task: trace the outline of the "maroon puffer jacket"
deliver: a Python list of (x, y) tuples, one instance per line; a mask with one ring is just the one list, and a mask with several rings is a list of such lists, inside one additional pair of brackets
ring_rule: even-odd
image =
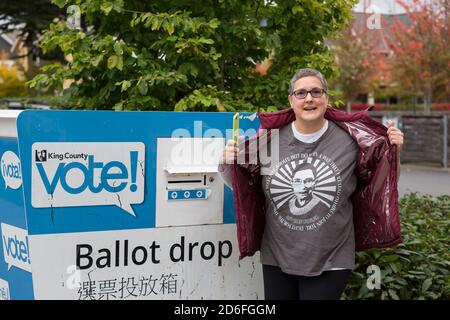
[[(325, 114), (325, 118), (335, 123), (351, 135), (360, 147), (355, 172), (358, 181), (356, 190), (352, 196), (356, 251), (372, 248), (383, 248), (395, 245), (402, 241), (398, 205), (397, 174), (397, 147), (389, 143), (386, 127), (369, 117), (368, 110), (350, 114), (334, 109), (328, 108)], [(252, 256), (260, 248), (265, 222), (265, 198), (262, 188), (259, 164), (232, 164), (232, 181), (240, 257)], [(260, 129), (268, 129), (267, 142), (270, 138), (270, 129), (280, 128), (296, 119), (293, 110), (291, 108), (275, 112), (259, 113)], [(249, 141), (262, 137), (260, 130), (258, 136), (245, 141), (245, 151), (248, 158)]]

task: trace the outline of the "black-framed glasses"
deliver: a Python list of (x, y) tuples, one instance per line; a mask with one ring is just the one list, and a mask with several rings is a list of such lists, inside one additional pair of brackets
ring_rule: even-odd
[(298, 99), (305, 99), (307, 96), (309, 92), (313, 98), (318, 98), (322, 97), (325, 92), (326, 94), (326, 90), (319, 88), (315, 87), (317, 88), (312, 88), (311, 90), (301, 89), (298, 90), (293, 92), (291, 95), (295, 96)]

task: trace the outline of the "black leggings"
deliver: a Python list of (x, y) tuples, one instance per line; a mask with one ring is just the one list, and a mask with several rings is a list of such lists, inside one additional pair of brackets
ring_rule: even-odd
[(342, 270), (324, 271), (320, 276), (302, 276), (287, 274), (281, 271), (279, 267), (263, 265), (264, 291), (266, 300), (338, 300), (345, 289), (351, 270)]

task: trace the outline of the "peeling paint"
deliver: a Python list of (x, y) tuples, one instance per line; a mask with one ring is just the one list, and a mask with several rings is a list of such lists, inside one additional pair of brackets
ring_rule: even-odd
[(185, 281), (183, 278), (179, 293), (179, 298), (181, 301), (182, 297), (181, 299), (182, 295), (182, 287), (184, 286), (185, 282)]
[(122, 203), (120, 197), (121, 196), (117, 193), (116, 193), (120, 206), (121, 207), (122, 207)]
[(253, 260), (252, 262), (252, 272), (250, 273), (249, 274), (252, 279), (254, 277), (255, 269), (255, 264)]
[(198, 280), (198, 281), (195, 288), (190, 292), (190, 295), (192, 295), (198, 288), (202, 280), (203, 276)]
[[(115, 193), (118, 199), (120, 205), (119, 205), (122, 209), (122, 203), (120, 198), (120, 194), (119, 193)], [(116, 180), (113, 184), (114, 189), (115, 188), (117, 183), (117, 182)]]
[[(55, 228), (54, 217), (54, 208), (52, 204), (50, 208), (51, 210), (51, 219), (53, 227)], [(51, 196), (51, 200), (53, 200), (53, 193), (49, 196)]]
[(92, 280), (90, 276), (91, 273), (97, 269), (98, 268), (96, 268), (92, 269), (90, 272), (86, 273), (88, 274), (88, 278), (91, 283), (92, 281)]
[(141, 169), (142, 176), (145, 178), (144, 168), (143, 165), (145, 161), (138, 161), (139, 165)]

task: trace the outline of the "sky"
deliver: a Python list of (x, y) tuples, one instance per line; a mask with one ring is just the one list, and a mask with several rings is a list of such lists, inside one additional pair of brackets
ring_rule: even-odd
[[(373, 8), (373, 12), (377, 13), (386, 14), (394, 14), (403, 13), (405, 12), (402, 7), (398, 4), (397, 4), (395, 0), (360, 0), (360, 2), (355, 6), (354, 11), (358, 12), (362, 12), (364, 7), (364, 3), (365, 1), (368, 8), (371, 4)], [(404, 1), (408, 3), (410, 1)]]

